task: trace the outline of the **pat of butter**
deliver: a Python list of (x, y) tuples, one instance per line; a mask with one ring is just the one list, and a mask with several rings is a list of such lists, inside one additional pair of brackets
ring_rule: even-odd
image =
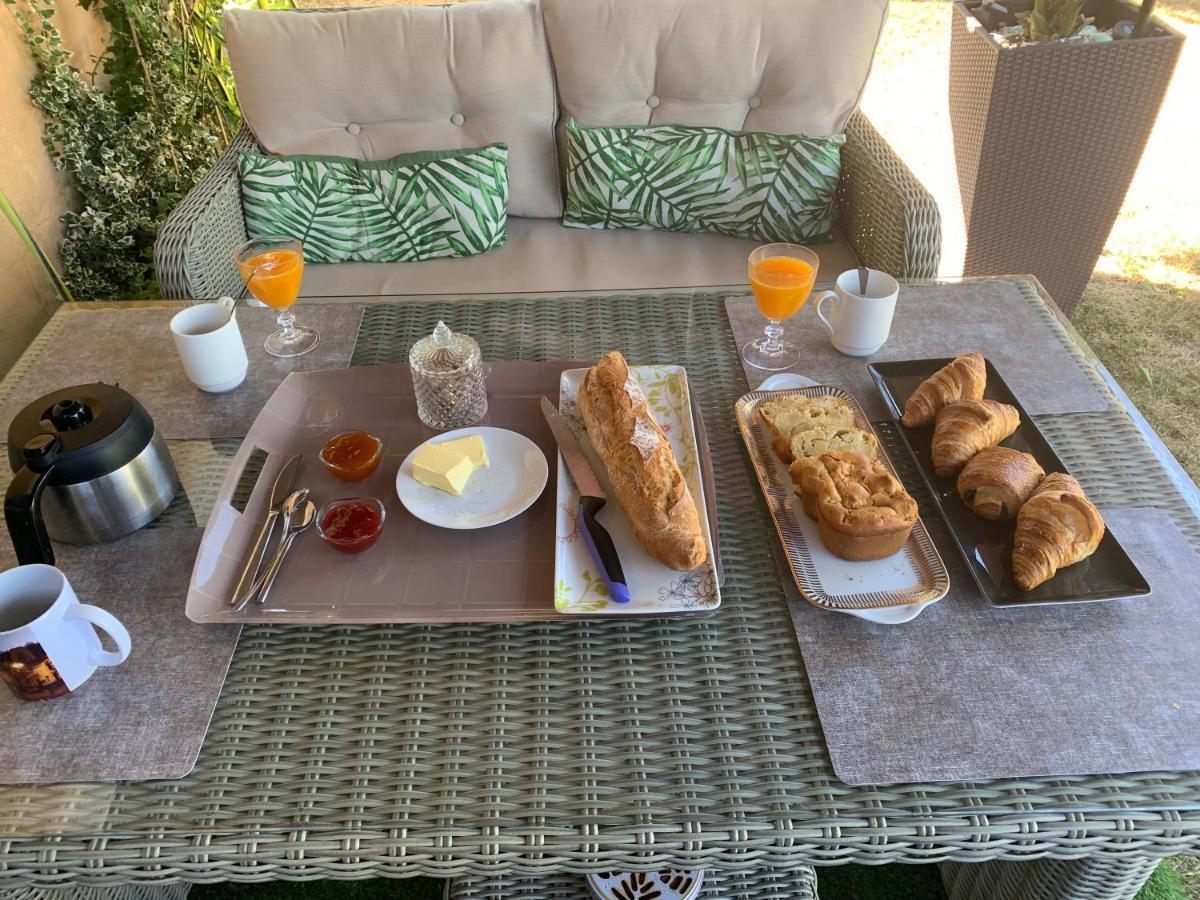
[(452, 448), (448, 449), (442, 444), (427, 444), (419, 450), (413, 459), (412, 468), (413, 477), (417, 482), (460, 496), (476, 467), (469, 457), (459, 449)]
[(440, 442), (436, 446), (449, 450), (460, 452), (467, 456), (474, 467), (487, 467), (489, 463), (483, 438), (479, 435), (471, 435), (466, 437)]

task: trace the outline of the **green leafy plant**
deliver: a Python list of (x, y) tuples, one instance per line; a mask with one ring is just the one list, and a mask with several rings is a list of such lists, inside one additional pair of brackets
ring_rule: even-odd
[(1064, 39), (1072, 36), (1085, 26), (1091, 23), (1094, 19), (1081, 15), (1085, 0), (1034, 0), (1033, 9), (1026, 13), (1017, 13), (1018, 18), (1030, 41), (1045, 42)]
[(57, 168), (69, 174), (79, 199), (78, 209), (63, 214), (64, 236), (60, 249), (64, 277), (76, 296), (87, 299), (142, 298), (156, 295), (152, 255), (154, 239), (161, 222), (208, 167), (237, 126), (239, 115), (220, 26), (221, 4), (212, 0), (78, 0), (83, 7), (97, 10), (109, 26), (110, 36), (104, 51), (89, 72), (74, 64), (57, 26), (54, 0), (4, 0), (20, 27), (36, 67), (29, 96), (46, 117), (44, 143)]
[(46, 273), (60, 299), (64, 302), (73, 302), (74, 298), (54, 265), (39, 243), (29, 230), (3, 191), (0, 189), (0, 211), (8, 221), (18, 236)]

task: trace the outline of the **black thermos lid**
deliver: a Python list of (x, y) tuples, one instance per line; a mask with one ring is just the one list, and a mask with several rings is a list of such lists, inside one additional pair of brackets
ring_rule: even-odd
[(15, 473), (26, 463), (23, 450), (27, 443), (43, 434), (56, 434), (61, 445), (56, 464), (47, 484), (72, 484), (93, 480), (121, 468), (143, 451), (153, 437), (154, 425), (148, 413), (134, 397), (117, 386), (97, 383), (64, 388), (48, 394), (31, 403), (17, 414), (8, 428), (8, 454), (10, 466)]

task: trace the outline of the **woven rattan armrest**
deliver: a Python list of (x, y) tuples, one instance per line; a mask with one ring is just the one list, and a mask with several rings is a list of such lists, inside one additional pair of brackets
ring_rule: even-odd
[(205, 299), (228, 295), (236, 296), (243, 286), (232, 260), (233, 250), (247, 239), (237, 168), (237, 156), (243, 151), (257, 149), (257, 142), (244, 123), (213, 167), (192, 189), (167, 218), (155, 243), (155, 265), (161, 297), (171, 299)]
[(941, 250), (941, 227), (939, 210), (933, 197), (861, 112), (857, 111), (848, 123), (846, 142), (842, 149), (842, 168), (838, 191), (838, 222), (862, 263), (901, 278), (936, 278)]

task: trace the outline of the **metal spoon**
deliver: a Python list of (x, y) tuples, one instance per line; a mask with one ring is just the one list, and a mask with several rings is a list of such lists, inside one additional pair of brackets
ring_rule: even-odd
[(259, 593), (266, 582), (267, 575), (276, 564), (282, 551), (291, 524), (297, 517), (309, 495), (308, 489), (300, 489), (288, 494), (280, 505), (278, 516), (279, 526), (279, 537), (274, 552), (269, 558), (264, 554), (265, 563), (260, 561), (257, 575), (249, 587), (239, 598), (233, 608), (235, 612), (241, 610)]
[(865, 297), (867, 293), (869, 271), (868, 267), (858, 267), (857, 271), (858, 273), (860, 292), (860, 296)]
[(316, 516), (316, 505), (310, 500), (306, 499), (304, 503), (299, 509), (295, 510), (287, 522), (287, 529), (280, 549), (267, 572), (261, 589), (257, 597), (258, 605), (265, 605), (267, 597), (273, 585), (275, 579), (281, 569), (285, 558), (296, 538), (313, 524)]

